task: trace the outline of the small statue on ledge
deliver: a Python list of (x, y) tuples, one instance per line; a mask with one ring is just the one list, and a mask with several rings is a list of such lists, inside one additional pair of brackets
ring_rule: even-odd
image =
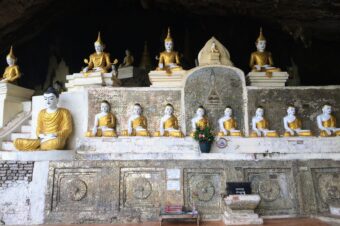
[(173, 51), (173, 47), (174, 45), (170, 32), (170, 28), (168, 28), (168, 31), (167, 36), (164, 41), (164, 43), (165, 51), (164, 51), (160, 53), (158, 66), (156, 70), (164, 70), (169, 74), (173, 73), (171, 72), (174, 71), (183, 70), (181, 66), (179, 65), (181, 64), (180, 61), (179, 53), (175, 51)]
[(125, 55), (122, 65), (121, 63), (119, 67), (125, 67), (132, 66), (134, 62), (134, 57), (132, 56), (130, 51), (129, 50), (125, 50), (126, 57)]
[(84, 62), (88, 65), (81, 71), (85, 73), (96, 72), (107, 73), (111, 68), (115, 73), (115, 70), (114, 64), (116, 64), (119, 62), (116, 58), (113, 63), (111, 63), (110, 58), (110, 54), (105, 52), (104, 53), (105, 45), (101, 39), (100, 33), (99, 31), (98, 36), (98, 37), (95, 43), (94, 44), (95, 50), (96, 52), (90, 55), (89, 60), (84, 58)]
[(340, 136), (340, 128), (336, 128), (336, 117), (331, 114), (332, 112), (332, 108), (330, 104), (325, 104), (322, 109), (322, 114), (318, 115), (317, 118), (317, 123), (318, 127), (320, 130), (320, 136), (323, 137), (336, 136)]
[(302, 124), (300, 119), (296, 117), (295, 112), (296, 114), (296, 110), (295, 107), (291, 106), (289, 106), (287, 110), (287, 116), (284, 117), (283, 120), (285, 130), (284, 137), (299, 136), (312, 136), (312, 134), (310, 130), (302, 130), (301, 128), (301, 124)]
[(269, 123), (267, 119), (265, 118), (264, 117), (264, 111), (263, 107), (258, 107), (256, 110), (255, 116), (252, 119), (252, 127), (253, 131), (251, 132), (250, 137), (263, 137), (261, 136), (268, 137), (278, 137), (278, 135), (276, 131), (274, 130), (269, 130)]
[(142, 114), (142, 108), (140, 104), (138, 103), (136, 103), (133, 108), (133, 112), (131, 116), (129, 117), (128, 122), (128, 129), (121, 132), (121, 135), (124, 136), (150, 136), (150, 134), (147, 129), (147, 120)]
[(72, 118), (70, 112), (66, 109), (57, 107), (58, 102), (59, 94), (54, 88), (50, 87), (44, 94), (44, 100), (46, 104), (47, 108), (40, 111), (38, 117), (36, 132), (38, 139), (25, 139), (19, 138), (14, 141), (14, 145), (18, 150), (27, 151), (40, 149), (41, 150), (57, 150), (65, 148), (66, 141), (72, 132)]
[(250, 59), (250, 63), (249, 65), (251, 69), (252, 67), (252, 71), (263, 72), (269, 72), (269, 73), (273, 72), (277, 72), (281, 71), (280, 68), (277, 68), (273, 66), (273, 61), (271, 52), (265, 51), (266, 47), (266, 40), (262, 32), (262, 28), (260, 28), (260, 34), (255, 43), (257, 50), (257, 51), (252, 53)]
[(115, 131), (116, 125), (116, 119), (113, 113), (111, 113), (111, 107), (108, 101), (105, 100), (101, 102), (101, 112), (95, 115), (94, 127), (93, 127), (92, 131), (88, 131), (86, 134), (87, 137), (91, 137), (95, 136), (99, 137), (103, 136), (104, 137), (115, 137), (117, 136)]
[(174, 111), (174, 109), (172, 105), (171, 104), (167, 104), (164, 111), (164, 115), (161, 119), (160, 124), (160, 131), (155, 132), (154, 136), (157, 137), (162, 136), (169, 137), (183, 137), (183, 133), (179, 130), (178, 121), (176, 117), (176, 116), (173, 115)]
[(3, 76), (3, 77), (0, 81), (1, 82), (6, 82), (15, 83), (17, 79), (19, 79), (21, 74), (19, 70), (19, 68), (16, 64), (17, 59), (14, 55), (12, 46), (11, 46), (9, 54), (6, 56), (6, 60), (8, 65), (5, 70)]
[(237, 123), (234, 117), (233, 116), (233, 111), (231, 107), (229, 106), (228, 105), (225, 109), (223, 117), (219, 119), (218, 124), (219, 122), (219, 127), (220, 133), (219, 131), (218, 136), (229, 136), (227, 135), (234, 136), (242, 136), (242, 135), (241, 131), (236, 129), (237, 127)]
[(192, 137), (193, 137), (195, 132), (199, 127), (202, 130), (209, 126), (209, 122), (207, 116), (206, 117), (206, 112), (203, 106), (199, 106), (197, 110), (196, 109), (196, 114), (194, 118), (193, 117), (191, 121), (192, 125), (192, 131), (190, 135)]

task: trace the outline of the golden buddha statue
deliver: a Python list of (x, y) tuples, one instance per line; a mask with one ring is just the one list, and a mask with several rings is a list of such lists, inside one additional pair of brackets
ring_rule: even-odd
[(94, 44), (95, 50), (96, 52), (90, 55), (89, 60), (85, 59), (84, 58), (84, 62), (88, 65), (82, 70), (87, 76), (87, 73), (93, 72), (97, 72), (106, 73), (111, 69), (115, 72), (114, 64), (118, 63), (118, 62), (117, 58), (113, 63), (111, 63), (110, 58), (110, 54), (105, 52), (104, 51), (105, 45), (102, 41), (101, 38), (100, 33), (99, 31), (98, 36), (98, 37), (95, 43)]
[(173, 115), (174, 111), (174, 109), (172, 105), (171, 104), (167, 104), (164, 111), (164, 115), (161, 119), (160, 126), (160, 131), (155, 132), (154, 135), (154, 136), (159, 137), (159, 136), (172, 137), (182, 137), (184, 136), (182, 132), (179, 129), (178, 122), (177, 118)]
[(250, 62), (249, 66), (252, 68), (252, 71), (263, 72), (270, 72), (268, 73), (281, 71), (281, 69), (273, 66), (274, 65), (271, 52), (267, 51), (265, 51), (266, 47), (266, 40), (262, 32), (262, 28), (260, 28), (260, 34), (255, 43), (257, 50), (257, 51), (252, 53), (250, 58)]
[(190, 134), (191, 137), (194, 137), (194, 134), (198, 127), (200, 130), (204, 130), (204, 129), (209, 126), (209, 122), (207, 116), (206, 117), (206, 112), (203, 106), (199, 106), (197, 110), (196, 109), (196, 114), (194, 118), (191, 120), (192, 126), (192, 132)]
[(183, 70), (181, 66), (180, 65), (180, 60), (179, 53), (175, 51), (173, 51), (173, 45), (174, 45), (170, 32), (170, 28), (168, 28), (168, 31), (167, 36), (164, 41), (165, 51), (164, 51), (160, 53), (158, 67), (157, 66), (156, 70), (164, 70), (169, 74), (173, 73), (171, 72), (174, 71)]
[(20, 78), (21, 72), (20, 74), (19, 67), (15, 64), (17, 59), (16, 58), (14, 55), (12, 46), (11, 46), (9, 54), (6, 56), (6, 60), (8, 65), (5, 69), (5, 71), (3, 75), (3, 77), (0, 81), (1, 82), (8, 82), (12, 83), (16, 82), (17, 79)]
[(229, 106), (228, 105), (225, 109), (223, 117), (219, 119), (218, 124), (219, 122), (219, 126), (220, 132), (219, 131), (217, 135), (220, 136), (229, 136), (227, 135), (234, 136), (242, 136), (242, 135), (241, 131), (236, 129), (237, 127), (237, 123), (234, 117), (233, 116), (233, 111), (231, 107)]
[(133, 108), (133, 114), (129, 117), (128, 122), (128, 128), (127, 130), (123, 130), (121, 133), (122, 136), (150, 136), (150, 134), (147, 129), (147, 120), (142, 114), (142, 108), (140, 104), (136, 103)]
[(116, 137), (117, 135), (115, 131), (116, 125), (116, 120), (115, 116), (111, 113), (111, 107), (108, 101), (105, 100), (101, 102), (101, 112), (95, 115), (94, 127), (93, 127), (92, 131), (88, 131), (86, 134), (87, 137), (95, 137), (93, 136), (102, 137), (100, 136), (107, 137)]
[(119, 67), (125, 67), (132, 66), (134, 62), (134, 57), (132, 56), (130, 51), (129, 50), (125, 50), (126, 57), (125, 55), (123, 62)]
[(287, 116), (284, 117), (283, 120), (285, 130), (284, 137), (299, 136), (312, 136), (312, 134), (310, 130), (303, 130), (301, 129), (302, 125), (302, 123), (300, 119), (295, 116), (296, 109), (292, 106), (289, 106), (287, 110)]
[(63, 149), (65, 146), (67, 138), (69, 137), (72, 131), (72, 118), (70, 112), (66, 109), (57, 107), (58, 102), (59, 94), (54, 88), (50, 87), (44, 94), (44, 98), (47, 108), (40, 111), (38, 118), (36, 132), (38, 139), (23, 139), (19, 138), (14, 141), (14, 145), (18, 150), (27, 151), (40, 149), (41, 150), (54, 150)]
[(323, 137), (336, 136), (340, 136), (340, 128), (336, 128), (336, 117), (331, 114), (332, 112), (332, 108), (330, 104), (325, 104), (322, 109), (322, 111), (323, 113), (317, 116), (317, 123), (318, 127), (320, 130), (320, 136)]
[(263, 137), (261, 136), (268, 137), (278, 137), (278, 135), (276, 131), (274, 130), (269, 130), (269, 123), (267, 119), (265, 118), (264, 117), (264, 110), (262, 107), (258, 107), (256, 110), (255, 116), (252, 119), (252, 127), (253, 131), (251, 132), (250, 137)]

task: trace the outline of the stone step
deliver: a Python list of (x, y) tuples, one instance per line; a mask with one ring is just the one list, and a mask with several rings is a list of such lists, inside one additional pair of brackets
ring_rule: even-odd
[(30, 138), (31, 134), (29, 133), (12, 133), (11, 136), (11, 141), (13, 141), (18, 138), (23, 138), (27, 139)]
[(21, 126), (21, 133), (31, 133), (32, 126), (30, 125), (25, 125)]
[(3, 141), (2, 144), (2, 150), (5, 151), (16, 151), (16, 147), (15, 149), (14, 145), (12, 141)]

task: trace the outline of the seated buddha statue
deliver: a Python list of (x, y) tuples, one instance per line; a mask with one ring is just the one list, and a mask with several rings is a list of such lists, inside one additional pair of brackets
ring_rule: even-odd
[(115, 137), (117, 136), (115, 131), (116, 125), (116, 119), (113, 113), (111, 113), (111, 107), (108, 101), (105, 100), (101, 102), (101, 112), (95, 115), (94, 126), (92, 130), (93, 131), (88, 131), (86, 134), (87, 137), (91, 137), (95, 136), (99, 137), (103, 136), (104, 137)]
[(16, 58), (14, 55), (12, 46), (11, 46), (9, 54), (6, 56), (6, 60), (8, 65), (5, 69), (5, 71), (3, 75), (3, 77), (0, 81), (1, 82), (8, 82), (13, 83), (19, 78), (21, 74), (19, 70), (19, 67), (15, 64), (17, 59)]
[(58, 102), (59, 94), (54, 88), (50, 87), (43, 95), (45, 103), (47, 108), (40, 111), (38, 116), (36, 132), (38, 139), (25, 139), (19, 138), (14, 141), (14, 145), (16, 149), (24, 151), (37, 150), (54, 150), (63, 149), (65, 146), (67, 138), (69, 137), (72, 131), (72, 118), (70, 112), (66, 109), (57, 107)]
[(264, 110), (262, 107), (258, 107), (256, 110), (255, 116), (252, 119), (252, 130), (253, 130), (250, 135), (250, 137), (263, 137), (261, 136), (268, 137), (278, 137), (278, 135), (276, 131), (274, 130), (269, 130), (269, 123), (267, 119), (265, 118), (264, 117)]
[(266, 40), (262, 32), (262, 27), (260, 30), (260, 34), (255, 43), (257, 50), (251, 54), (249, 67), (250, 66), (252, 69), (252, 71), (263, 72), (276, 72), (281, 71), (280, 68), (277, 68), (273, 66), (273, 61), (271, 52), (267, 51), (265, 51), (266, 47)]
[(130, 51), (129, 50), (125, 50), (126, 57), (125, 55), (123, 62), (119, 67), (125, 67), (132, 66), (134, 62), (134, 57), (132, 56)]
[(287, 110), (287, 115), (283, 118), (283, 122), (285, 130), (284, 137), (299, 136), (312, 136), (312, 134), (310, 130), (302, 130), (301, 127), (302, 123), (300, 119), (296, 117), (295, 112), (296, 114), (296, 110), (295, 107), (291, 106), (289, 106)]
[(157, 66), (156, 70), (164, 70), (168, 73), (171, 74), (172, 70), (173, 71), (183, 70), (181, 66), (180, 65), (180, 60), (179, 53), (173, 50), (174, 43), (171, 37), (170, 30), (170, 28), (168, 28), (168, 31), (167, 36), (164, 41), (164, 43), (165, 51), (164, 51), (160, 53), (158, 67)]
[(136, 103), (133, 108), (133, 112), (131, 116), (129, 117), (128, 122), (128, 126), (127, 130), (122, 131), (121, 134), (123, 136), (150, 136), (150, 135), (147, 129), (147, 119), (142, 114), (142, 108), (140, 104), (138, 103)]
[(336, 117), (331, 114), (332, 112), (332, 108), (330, 104), (327, 104), (323, 106), (322, 110), (322, 114), (318, 115), (317, 118), (317, 123), (318, 127), (320, 130), (320, 136), (323, 137), (336, 136), (340, 136), (340, 128), (336, 128)]
[(191, 137), (194, 137), (194, 134), (197, 129), (198, 128), (202, 130), (209, 126), (209, 122), (207, 116), (206, 117), (206, 112), (203, 106), (199, 106), (197, 110), (196, 109), (196, 114), (194, 118), (193, 117), (191, 121), (192, 127), (192, 132), (190, 134)]
[(161, 119), (160, 124), (160, 131), (155, 132), (154, 135), (154, 136), (159, 137), (159, 136), (172, 137), (183, 137), (183, 133), (179, 130), (178, 121), (176, 117), (173, 113), (174, 113), (174, 109), (172, 105), (171, 104), (167, 104), (164, 111), (164, 115)]
[(94, 44), (95, 50), (96, 52), (90, 55), (89, 60), (85, 59), (84, 62), (88, 65), (81, 71), (85, 73), (96, 72), (106, 73), (111, 69), (115, 70), (114, 64), (115, 64), (119, 61), (115, 60), (112, 64), (110, 58), (110, 54), (105, 52), (104, 51), (105, 45), (102, 41), (101, 39), (100, 32), (99, 31), (98, 36), (98, 37), (95, 43)]
[(218, 136), (229, 136), (227, 135), (234, 136), (242, 136), (242, 135), (241, 131), (236, 129), (237, 127), (237, 123), (234, 117), (233, 116), (233, 111), (231, 107), (229, 106), (228, 105), (225, 109), (224, 114), (225, 115), (218, 120), (220, 133), (219, 131)]

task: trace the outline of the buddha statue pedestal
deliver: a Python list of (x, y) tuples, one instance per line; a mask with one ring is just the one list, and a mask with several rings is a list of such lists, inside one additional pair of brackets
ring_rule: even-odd
[(34, 90), (29, 89), (25, 88), (9, 83), (0, 83), (0, 110), (1, 108), (0, 115), (0, 127), (2, 127), (6, 125), (15, 115), (23, 111), (25, 111), (23, 102), (27, 101), (31, 101), (31, 98), (34, 92)]
[(166, 71), (160, 70), (153, 70), (155, 71), (150, 71), (149, 75), (149, 79), (152, 85), (149, 87), (183, 87), (183, 82), (185, 79), (187, 75), (186, 71), (184, 70), (172, 71), (171, 74), (167, 73)]
[(124, 79), (133, 78), (135, 73), (134, 72), (135, 68), (132, 66), (128, 66), (126, 67), (122, 67), (118, 68), (118, 79)]
[(66, 80), (68, 81), (65, 85), (68, 91), (77, 91), (85, 89), (83, 88), (96, 87), (101, 87), (105, 86), (114, 87), (120, 86), (120, 81), (111, 73), (92, 72), (90, 73), (75, 73), (71, 75), (66, 75)]
[(289, 76), (287, 72), (262, 72), (252, 71), (247, 75), (247, 79), (250, 85), (250, 86), (265, 87), (284, 87), (287, 80)]
[(259, 224), (263, 224), (263, 219), (258, 216), (258, 214), (254, 213), (255, 208), (257, 207), (260, 202), (261, 199), (259, 195), (255, 194), (253, 195), (230, 195), (225, 198), (224, 199), (226, 206), (226, 210), (222, 216), (224, 224), (227, 225), (242, 225)]

